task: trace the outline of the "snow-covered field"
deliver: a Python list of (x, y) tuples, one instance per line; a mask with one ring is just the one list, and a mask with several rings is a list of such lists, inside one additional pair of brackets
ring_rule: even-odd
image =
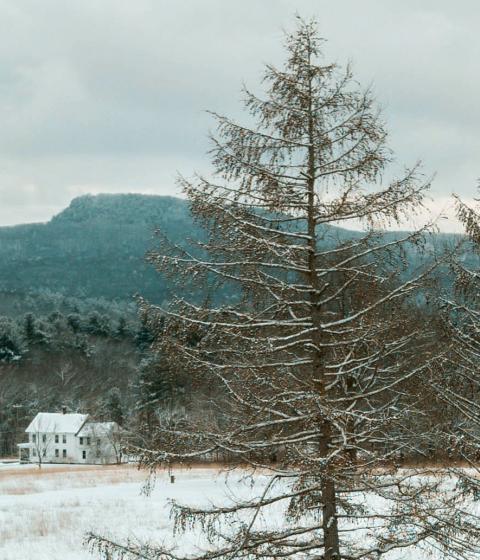
[[(89, 530), (106, 536), (174, 544), (178, 536), (172, 538), (169, 499), (173, 498), (184, 503), (200, 505), (226, 503), (236, 496), (247, 496), (252, 492), (251, 481), (247, 483), (241, 473), (231, 473), (226, 477), (213, 468), (178, 469), (174, 471), (176, 482), (171, 485), (168, 473), (160, 472), (150, 496), (142, 492), (146, 475), (130, 465), (97, 467), (85, 466), (44, 465), (41, 470), (30, 465), (0, 464), (0, 560), (86, 560), (94, 558), (84, 545), (84, 536)], [(423, 551), (403, 550), (387, 555), (386, 560), (419, 560), (426, 557)], [(197, 543), (195, 535), (182, 536), (182, 550), (188, 550)], [(265, 483), (265, 477), (255, 475), (256, 490)], [(268, 524), (278, 522), (281, 516), (273, 512)]]
[(0, 559), (5, 560), (72, 560), (92, 558), (83, 544), (86, 531), (93, 530), (100, 533), (126, 535), (135, 538), (149, 538), (161, 535), (169, 527), (167, 497), (174, 495), (187, 495), (192, 492), (200, 493), (212, 486), (212, 478), (207, 472), (191, 473), (187, 476), (178, 475), (178, 484), (167, 486), (167, 476), (160, 476), (152, 495), (147, 497), (141, 493), (144, 474), (129, 466), (115, 467), (68, 467), (44, 466), (41, 470), (22, 465), (15, 468), (9, 466), (0, 467)]
[[(91, 530), (104, 535), (143, 540), (168, 541), (172, 543), (168, 499), (174, 498), (185, 503), (204, 503), (223, 500), (232, 492), (248, 492), (249, 487), (241, 483), (239, 475), (229, 477), (228, 481), (214, 469), (175, 470), (176, 481), (172, 485), (167, 472), (159, 473), (153, 491), (147, 496), (143, 491), (146, 474), (137, 470), (134, 466), (89, 467), (83, 466), (44, 465), (41, 470), (36, 467), (25, 465), (0, 464), (0, 560), (80, 560), (93, 558), (83, 543), (85, 534)], [(192, 539), (185, 539), (185, 546), (193, 545)]]

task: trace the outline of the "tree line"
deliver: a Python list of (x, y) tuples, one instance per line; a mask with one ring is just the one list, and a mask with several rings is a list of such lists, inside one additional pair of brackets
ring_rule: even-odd
[[(137, 315), (135, 305), (123, 305), (113, 302), (109, 305), (106, 301), (72, 299), (56, 294), (50, 294), (37, 301), (34, 295), (20, 298), (19, 309), (31, 308), (32, 299), (36, 301), (35, 312), (0, 316), (0, 456), (16, 455), (16, 444), (24, 440), (24, 430), (36, 413), (60, 411), (63, 405), (73, 412), (87, 412), (99, 420), (112, 420), (147, 437), (154, 425), (152, 411), (167, 399), (171, 399), (167, 382), (159, 376), (157, 364), (153, 362), (149, 351), (152, 335), (143, 319)], [(39, 309), (46, 311), (43, 315)]]

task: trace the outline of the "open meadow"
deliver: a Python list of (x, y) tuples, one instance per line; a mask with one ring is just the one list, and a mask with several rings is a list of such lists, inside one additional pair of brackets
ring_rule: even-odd
[[(90, 531), (117, 539), (143, 542), (148, 541), (171, 545), (180, 545), (182, 552), (191, 551), (192, 547), (205, 545), (195, 533), (173, 536), (169, 500), (174, 499), (184, 503), (203, 505), (211, 503), (229, 503), (236, 497), (246, 497), (262, 488), (266, 480), (266, 476), (256, 475), (253, 479), (240, 470), (222, 474), (216, 467), (208, 468), (174, 469), (175, 483), (171, 484), (169, 473), (165, 471), (159, 472), (151, 492), (145, 492), (146, 473), (131, 465), (109, 466), (45, 465), (40, 469), (30, 465), (0, 464), (0, 559), (5, 560), (86, 560), (97, 557), (91, 554), (85, 544), (85, 534)], [(396, 550), (385, 556), (386, 560), (421, 560), (426, 557), (425, 550)], [(270, 518), (261, 520), (271, 526), (277, 526), (281, 517), (278, 510), (272, 509)]]
[(147, 474), (130, 465), (93, 467), (89, 466), (44, 465), (41, 469), (28, 465), (0, 465), (0, 559), (5, 560), (76, 560), (93, 558), (84, 544), (85, 534), (91, 530), (102, 534), (140, 540), (155, 539), (159, 541), (168, 540), (171, 526), (168, 501), (171, 497), (187, 501), (198, 500), (204, 501), (221, 495), (228, 489), (223, 479), (219, 484), (218, 473), (213, 469), (175, 470), (176, 481), (172, 485), (167, 472), (158, 474), (155, 486), (148, 497), (143, 490)]

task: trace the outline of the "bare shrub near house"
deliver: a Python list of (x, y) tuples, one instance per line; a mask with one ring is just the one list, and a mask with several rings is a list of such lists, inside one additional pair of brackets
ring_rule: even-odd
[[(441, 551), (445, 558), (478, 558), (478, 519), (467, 511), (462, 492), (443, 492), (443, 477), (428, 477), (419, 469), (387, 474), (384, 470), (402, 453), (414, 449), (430, 435), (413, 431), (422, 414), (416, 392), (410, 389), (428, 379), (434, 346), (427, 322), (416, 316), (415, 297), (429, 271), (425, 269), (406, 282), (402, 276), (402, 248), (422, 241), (422, 231), (387, 239), (377, 230), (386, 224), (398, 225), (420, 207), (428, 183), (420, 181), (417, 167), (384, 187), (380, 181), (390, 157), (384, 127), (370, 92), (360, 90), (350, 70), (323, 62), (315, 23), (302, 22), (286, 42), (288, 59), (283, 69), (266, 66), (265, 81), (268, 87), (264, 98), (246, 91), (246, 106), (256, 124), (244, 126), (217, 114), (218, 134), (212, 140), (216, 180), (181, 181), (196, 219), (210, 231), (209, 239), (197, 252), (175, 247), (169, 253), (150, 256), (160, 270), (179, 278), (240, 285), (244, 297), (236, 303), (219, 307), (178, 300), (166, 311), (147, 306), (153, 326), (166, 318), (155, 344), (174, 370), (189, 371), (208, 404), (204, 416), (186, 414), (181, 423), (160, 425), (154, 448), (143, 450), (142, 464), (149, 469), (168, 462), (189, 461), (220, 451), (269, 474), (269, 483), (260, 491), (223, 507), (197, 508), (174, 504), (178, 529), (199, 525), (210, 542), (210, 549), (187, 557), (201, 559), (378, 559), (389, 551), (424, 544)], [(182, 552), (159, 547), (118, 544), (91, 534), (89, 542), (103, 552), (123, 558), (183, 558)], [(364, 225), (364, 233), (348, 235), (334, 227), (355, 221)], [(268, 515), (273, 506), (283, 511), (283, 523), (274, 523)]]
[(31, 442), (30, 447), (31, 454), (30, 461), (36, 463), (40, 469), (44, 462), (50, 462), (50, 457), (54, 444), (55, 438), (54, 434), (55, 430), (55, 426), (47, 425), (43, 425), (39, 424), (36, 428), (30, 435)]

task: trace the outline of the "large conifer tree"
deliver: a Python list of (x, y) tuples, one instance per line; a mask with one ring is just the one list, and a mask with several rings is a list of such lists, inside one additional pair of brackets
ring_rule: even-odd
[[(429, 374), (432, 342), (427, 324), (415, 316), (415, 296), (428, 271), (419, 272), (408, 280), (402, 275), (402, 250), (422, 239), (422, 232), (387, 237), (377, 230), (386, 224), (395, 225), (419, 209), (427, 184), (419, 180), (417, 167), (384, 186), (381, 180), (390, 158), (385, 129), (370, 92), (361, 90), (348, 69), (324, 63), (315, 23), (301, 21), (286, 41), (287, 59), (283, 70), (268, 66), (265, 73), (266, 93), (262, 98), (245, 91), (250, 120), (246, 126), (215, 113), (218, 126), (212, 149), (216, 177), (181, 181), (195, 217), (211, 234), (198, 252), (176, 248), (150, 257), (161, 270), (177, 277), (238, 285), (243, 296), (234, 304), (221, 306), (203, 305), (178, 298), (167, 311), (147, 306), (153, 327), (161, 316), (166, 326), (155, 344), (175, 370), (185, 370), (211, 398), (211, 411), (205, 410), (204, 421), (185, 419), (182, 428), (160, 427), (156, 449), (144, 451), (143, 464), (149, 467), (218, 453), (267, 472), (270, 480), (260, 493), (226, 506), (197, 509), (177, 504), (174, 509), (179, 527), (198, 520), (211, 538), (210, 550), (197, 553), (197, 559), (377, 559), (394, 549), (428, 544), (451, 558), (467, 558), (478, 542), (474, 517), (455, 509), (462, 495), (441, 492), (442, 477), (426, 477), (416, 469), (389, 472), (397, 457), (416, 453), (429, 434), (415, 435), (418, 395), (410, 388)], [(102, 549), (142, 558), (180, 558), (181, 551), (123, 546), (92, 538)], [(263, 512), (268, 522), (272, 506), (284, 512), (283, 523), (260, 523)], [(350, 234), (336, 227), (354, 223), (364, 232)]]

